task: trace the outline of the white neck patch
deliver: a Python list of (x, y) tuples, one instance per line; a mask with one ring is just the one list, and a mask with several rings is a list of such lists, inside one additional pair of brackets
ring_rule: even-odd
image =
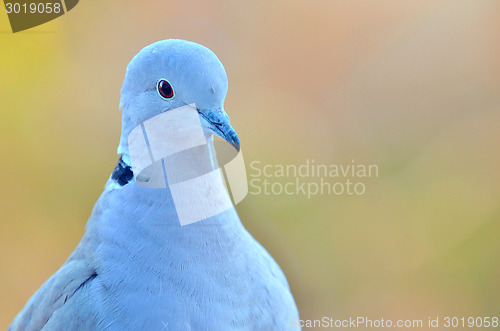
[(135, 179), (138, 185), (148, 188), (169, 188), (173, 199), (181, 226), (200, 221), (221, 213), (233, 207), (228, 191), (225, 184), (222, 169), (226, 169), (226, 175), (231, 175), (230, 185), (235, 203), (240, 202), (248, 192), (246, 174), (243, 159), (241, 152), (230, 162), (219, 169), (216, 158), (211, 158), (213, 145), (206, 139), (195, 104), (191, 104), (167, 111), (145, 121), (133, 129), (128, 136), (129, 151), (131, 164)]

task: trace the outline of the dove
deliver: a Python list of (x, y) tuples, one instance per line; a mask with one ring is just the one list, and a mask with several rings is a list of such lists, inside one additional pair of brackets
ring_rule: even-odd
[[(170, 188), (150, 188), (140, 185), (131, 160), (129, 136), (134, 129), (149, 120), (184, 106), (194, 105), (207, 140), (213, 139), (213, 135), (220, 137), (239, 151), (240, 141), (223, 107), (228, 87), (227, 75), (222, 63), (211, 50), (194, 42), (176, 39), (168, 39), (156, 42), (142, 49), (128, 64), (121, 91), (122, 127), (118, 149), (119, 159), (88, 219), (84, 236), (62, 267), (40, 287), (14, 319), (8, 330), (285, 330), (292, 329), (290, 321), (298, 319), (299, 314), (285, 275), (272, 257), (245, 229), (233, 205), (228, 209), (200, 221), (181, 226)], [(176, 139), (175, 133), (168, 139)]]

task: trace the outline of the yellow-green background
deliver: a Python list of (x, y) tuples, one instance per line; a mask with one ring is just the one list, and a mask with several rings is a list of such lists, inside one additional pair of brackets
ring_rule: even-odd
[(0, 173), (0, 329), (4, 329), (36, 289), (63, 263), (80, 239), (92, 207), (117, 160), (116, 151), (120, 129), (119, 92), (127, 63), (141, 48), (157, 40), (174, 37), (196, 41), (211, 48), (224, 64), (230, 80), (226, 108), (240, 137), (246, 163), (256, 159), (264, 163), (299, 164), (313, 158), (318, 163), (378, 163), (380, 176), (366, 181), (367, 192), (362, 196), (316, 196), (309, 200), (302, 196), (248, 196), (237, 208), (245, 225), (279, 262), (288, 277), (303, 319), (358, 316), (391, 319), (425, 319), (429, 316), (500, 316), (500, 154), (500, 3), (496, 1), (368, 1), (134, 1), (84, 1), (63, 17), (26, 32), (11, 34), (6, 13), (0, 13)]

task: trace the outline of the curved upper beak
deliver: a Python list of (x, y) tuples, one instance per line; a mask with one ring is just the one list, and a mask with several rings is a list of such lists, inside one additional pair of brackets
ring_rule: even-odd
[(225, 140), (235, 148), (239, 153), (240, 149), (240, 144), (238, 136), (236, 132), (232, 127), (228, 116), (224, 110), (203, 110), (197, 109), (198, 112), (202, 120), (202, 125), (211, 131), (216, 135)]

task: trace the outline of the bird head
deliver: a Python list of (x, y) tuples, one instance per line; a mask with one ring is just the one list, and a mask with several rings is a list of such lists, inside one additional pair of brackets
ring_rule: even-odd
[(128, 156), (128, 136), (132, 130), (146, 120), (169, 110), (195, 103), (203, 129), (208, 134), (215, 134), (228, 142), (239, 151), (240, 145), (238, 137), (231, 125), (223, 106), (228, 86), (227, 76), (223, 65), (214, 53), (206, 47), (193, 42), (175, 39), (169, 39), (154, 43), (142, 49), (130, 62), (127, 68), (121, 91), (120, 107), (122, 111), (122, 129), (120, 142), (117, 153)]

